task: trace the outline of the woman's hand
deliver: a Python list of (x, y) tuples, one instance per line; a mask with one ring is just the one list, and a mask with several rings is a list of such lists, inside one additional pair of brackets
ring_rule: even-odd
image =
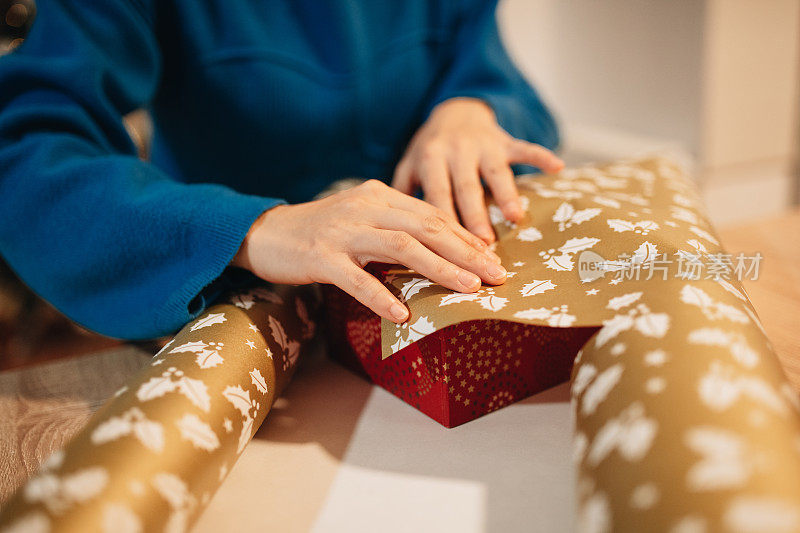
[(506, 218), (512, 221), (518, 221), (523, 214), (510, 164), (521, 163), (533, 165), (547, 172), (556, 172), (563, 168), (563, 162), (546, 148), (513, 138), (499, 126), (491, 109), (481, 100), (466, 98), (454, 98), (438, 105), (412, 139), (395, 172), (392, 186), (410, 195), (420, 185), (426, 200), (455, 218), (456, 214), (455, 204), (466, 228), (490, 244), (495, 238), (485, 205), (481, 176), (485, 182)]
[(286, 284), (329, 283), (336, 285), (383, 317), (398, 323), (408, 319), (408, 310), (384, 285), (362, 268), (369, 262), (400, 263), (453, 290), (473, 293), (481, 286), (481, 280), (491, 284), (502, 284), (507, 276), (497, 256), (480, 240), (439, 209), (427, 203), (397, 191), (378, 181), (371, 180), (352, 189), (318, 200), (302, 204), (278, 206), (267, 211), (254, 223), (232, 264), (245, 268), (267, 281)]

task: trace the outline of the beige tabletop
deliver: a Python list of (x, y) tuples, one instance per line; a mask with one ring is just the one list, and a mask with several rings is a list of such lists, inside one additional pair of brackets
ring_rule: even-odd
[[(383, 531), (572, 531), (574, 510), (570, 453), (572, 427), (565, 384), (449, 431), (382, 390), (367, 383), (317, 353), (306, 361), (197, 524), (195, 531), (228, 531), (233, 523), (238, 531), (261, 531), (266, 516), (283, 531), (374, 531), (377, 523)], [(0, 505), (40, 463), (79, 429), (93, 411), (152, 355), (136, 348), (126, 347), (0, 373)], [(729, 252), (763, 253), (760, 279), (744, 283), (793, 384), (800, 391), (800, 211), (785, 216), (720, 232)]]

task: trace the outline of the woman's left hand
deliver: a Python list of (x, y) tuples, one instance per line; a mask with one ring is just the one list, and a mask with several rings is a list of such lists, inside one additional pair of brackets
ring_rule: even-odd
[(439, 104), (414, 136), (395, 171), (392, 186), (408, 194), (413, 194), (417, 186), (422, 188), (425, 200), (457, 219), (456, 207), (466, 228), (488, 243), (494, 242), (495, 237), (484, 201), (481, 177), (487, 185), (507, 220), (517, 221), (524, 215), (510, 165), (516, 163), (530, 164), (547, 172), (556, 172), (563, 168), (563, 162), (548, 149), (513, 137), (503, 130), (490, 107), (481, 100), (469, 98), (454, 98)]

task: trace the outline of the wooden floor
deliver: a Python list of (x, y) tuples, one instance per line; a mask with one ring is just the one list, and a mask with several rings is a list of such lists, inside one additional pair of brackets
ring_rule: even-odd
[(763, 256), (759, 279), (752, 281), (744, 280), (744, 285), (793, 386), (800, 392), (800, 209), (784, 216), (768, 219), (719, 232), (723, 243), (729, 253), (736, 254), (741, 252), (748, 256), (759, 251)]
[[(75, 356), (56, 361), (0, 372), (0, 504), (26, 479), (51, 452), (61, 447), (102, 403), (133, 374), (145, 365), (155, 350), (124, 346), (89, 355)], [(726, 248), (733, 254), (744, 252), (747, 256), (759, 251), (764, 255), (759, 280), (745, 282), (745, 286), (758, 312), (793, 385), (800, 392), (800, 211), (782, 217), (720, 232)]]

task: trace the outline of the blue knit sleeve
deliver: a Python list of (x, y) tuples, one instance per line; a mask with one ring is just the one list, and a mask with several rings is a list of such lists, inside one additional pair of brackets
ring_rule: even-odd
[(137, 0), (37, 0), (37, 16), (29, 36), (16, 51), (0, 59), (0, 254), (32, 289), (68, 316), (88, 328), (109, 336), (131, 339), (151, 338), (172, 332), (201, 312), (223, 273), (255, 218), (280, 200), (243, 195), (218, 185), (189, 185), (176, 182), (150, 164), (139, 160), (120, 118), (124, 114), (149, 103), (160, 81), (161, 58), (146, 7)]
[(471, 97), (484, 100), (494, 111), (501, 126), (515, 137), (539, 144), (554, 150), (559, 146), (559, 135), (555, 121), (535, 90), (525, 79), (510, 59), (499, 34), (496, 18), (496, 0), (458, 1), (459, 12), (450, 63), (430, 105), (431, 110), (437, 104), (454, 97)]

